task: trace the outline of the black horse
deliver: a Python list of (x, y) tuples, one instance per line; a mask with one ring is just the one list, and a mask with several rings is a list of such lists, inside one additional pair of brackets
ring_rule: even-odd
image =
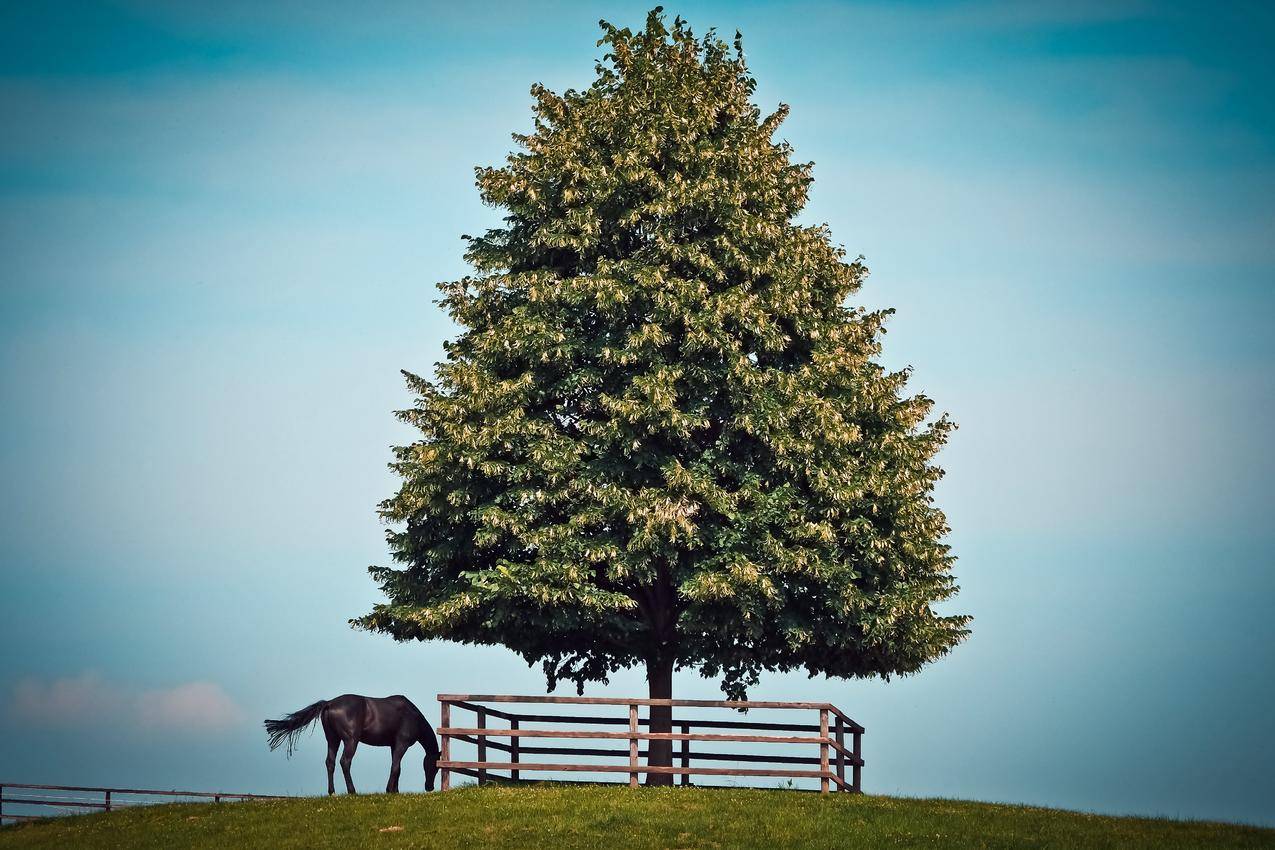
[(329, 794), (335, 794), (334, 771), (338, 746), (344, 743), (341, 764), (348, 794), (356, 794), (349, 768), (359, 743), (392, 747), (392, 765), (386, 792), (397, 794), (402, 756), (417, 741), (426, 749), (424, 764), (427, 791), (433, 791), (440, 752), (435, 734), (430, 724), (414, 704), (402, 695), (378, 698), (348, 694), (329, 700), (316, 702), (279, 720), (265, 720), (271, 751), (285, 743), (289, 758), (300, 733), (320, 718), (328, 742), (327, 769)]

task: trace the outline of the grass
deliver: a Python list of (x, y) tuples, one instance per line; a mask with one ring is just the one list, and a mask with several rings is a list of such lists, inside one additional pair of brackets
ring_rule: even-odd
[(367, 795), (234, 803), (161, 805), (0, 827), (0, 850), (11, 848), (246, 848), (525, 848), (633, 850), (643, 848), (937, 848), (1275, 848), (1275, 830), (1210, 822), (1111, 817), (1051, 809), (947, 800), (813, 794), (780, 790), (687, 788), (624, 788), (554, 785), (457, 789), (444, 794)]

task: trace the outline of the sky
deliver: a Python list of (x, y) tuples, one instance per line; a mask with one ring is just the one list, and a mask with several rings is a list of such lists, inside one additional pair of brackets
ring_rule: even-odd
[[(293, 759), (267, 751), (261, 721), (341, 693), (406, 694), (436, 719), (438, 692), (544, 693), (544, 678), (505, 649), (404, 643), (347, 627), (381, 598), (365, 567), (388, 561), (376, 503), (395, 492), (390, 447), (413, 439), (392, 413), (411, 402), (398, 370), (429, 373), (455, 329), (435, 304), (435, 283), (465, 275), (461, 237), (499, 221), (473, 188), (473, 167), (500, 163), (531, 122), (530, 84), (583, 88), (592, 81), (599, 19), (640, 28), (647, 4), (222, 3), (9, 3), (0, 24), (0, 592), (0, 778), (10, 781), (309, 794), (324, 791), (322, 735), (306, 739)], [(1275, 825), (1275, 743), (1268, 711), (1275, 697), (1274, 473), (1275, 324), (1275, 11), (1263, 3), (666, 3), (697, 30), (741, 31), (763, 113), (784, 101), (793, 112), (778, 134), (816, 167), (805, 223), (820, 223), (872, 269), (861, 303), (896, 308), (883, 353), (961, 426), (939, 459), (947, 474), (935, 496), (949, 517), (961, 594), (943, 610), (974, 615), (971, 639), (917, 675), (884, 683), (765, 675), (753, 698), (832, 701), (866, 726), (864, 788), (871, 793), (956, 797)], [(353, 764), (356, 784), (383, 788), (389, 752), (365, 747)], [(674, 679), (677, 696), (719, 699), (717, 684), (685, 670)], [(590, 695), (642, 695), (645, 682), (632, 670)], [(419, 758), (404, 764), (403, 789), (422, 786)]]

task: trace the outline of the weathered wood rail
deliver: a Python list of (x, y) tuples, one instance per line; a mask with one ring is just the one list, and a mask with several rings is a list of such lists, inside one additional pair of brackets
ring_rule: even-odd
[[(171, 802), (209, 800), (216, 802), (255, 799), (284, 799), (275, 795), (116, 788), (33, 784), (0, 782), (0, 822), (35, 820), (58, 815), (57, 810), (34, 815), (28, 810), (16, 813), (13, 808), (61, 809), (63, 814), (77, 810), (88, 811), (110, 811), (117, 808), (170, 801), (156, 798), (180, 798)], [(4, 805), (9, 804), (10, 810), (5, 812)]]
[[(677, 700), (536, 696), (440, 694), (441, 788), (448, 791), (452, 772), (476, 778), (480, 784), (492, 779), (520, 782), (523, 772), (627, 773), (630, 787), (637, 787), (640, 774), (670, 774), (681, 777), (681, 785), (689, 784), (692, 775), (818, 779), (823, 794), (831, 790), (861, 792), (862, 746), (863, 727), (832, 704), (812, 702)], [(770, 709), (818, 712), (818, 724), (673, 717), (669, 733), (650, 733), (650, 717), (642, 718), (640, 709), (663, 705), (676, 709)], [(754, 752), (743, 753), (691, 750), (691, 743), (803, 744), (818, 747), (818, 757)], [(570, 705), (627, 708), (626, 716), (602, 715), (590, 716), (517, 712), (491, 705)], [(648, 753), (640, 745), (653, 740), (665, 740), (677, 743), (673, 766), (647, 766), (643, 762)], [(533, 739), (553, 741), (595, 740), (629, 743), (626, 749), (529, 745), (522, 742)], [(554, 755), (620, 758), (623, 762), (527, 762), (523, 755)], [(452, 759), (452, 742), (463, 742), (477, 746), (477, 760), (469, 761)], [(623, 732), (582, 729), (539, 728), (544, 724), (628, 727)], [(452, 725), (453, 710), (471, 711), (476, 717), (473, 726)], [(717, 767), (692, 764), (692, 760), (700, 762), (733, 762), (751, 767)], [(489, 761), (488, 748), (507, 754), (507, 760)], [(507, 728), (487, 724), (491, 718), (507, 722)], [(741, 730), (726, 732), (695, 732), (691, 729)]]

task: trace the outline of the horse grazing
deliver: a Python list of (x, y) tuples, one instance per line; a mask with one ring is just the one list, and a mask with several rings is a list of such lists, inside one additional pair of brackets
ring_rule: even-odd
[(386, 792), (397, 794), (402, 756), (417, 741), (426, 749), (424, 764), (427, 791), (433, 791), (440, 752), (433, 728), (414, 704), (402, 695), (378, 698), (347, 694), (331, 700), (318, 701), (279, 720), (265, 720), (265, 725), (271, 751), (284, 744), (289, 758), (294, 752), (297, 736), (320, 718), (328, 743), (327, 768), (329, 796), (335, 793), (334, 776), (337, 749), (343, 742), (344, 748), (340, 761), (348, 793), (357, 794), (350, 773), (350, 766), (359, 743), (392, 747), (392, 765)]

